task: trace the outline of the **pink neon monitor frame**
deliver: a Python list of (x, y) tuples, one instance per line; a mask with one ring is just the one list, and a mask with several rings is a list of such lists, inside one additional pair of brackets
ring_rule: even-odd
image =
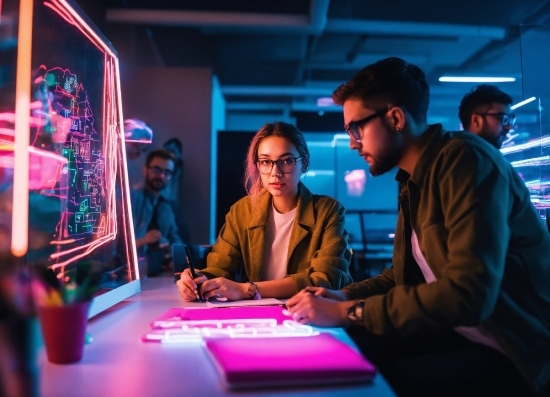
[[(104, 73), (103, 134), (120, 146), (122, 157), (121, 165), (124, 180), (123, 185), (126, 213), (122, 218), (126, 224), (122, 225), (131, 237), (126, 240), (131, 243), (126, 245), (126, 254), (131, 268), (130, 273), (136, 274), (136, 278), (121, 286), (95, 297), (89, 312), (89, 318), (122, 300), (140, 291), (139, 271), (133, 231), (127, 169), (124, 136), (120, 127), (124, 125), (121, 100), (119, 63), (116, 51), (108, 41), (73, 0), (48, 0), (35, 3), (33, 0), (19, 0), (19, 22), (15, 98), (15, 107), (13, 153), (13, 209), (12, 218), (19, 220), (13, 223), (12, 228), (11, 251), (14, 256), (21, 257), (27, 253), (29, 245), (28, 237), (29, 219), (29, 190), (33, 184), (42, 183), (49, 175), (42, 175), (34, 168), (34, 177), (29, 179), (29, 170), (33, 174), (30, 158), (50, 165), (56, 162), (62, 164), (61, 159), (49, 156), (30, 146), (31, 108), (31, 76), (33, 44), (32, 40), (33, 20), (33, 11), (40, 7), (48, 7), (59, 15), (61, 23), (74, 25), (85, 38), (104, 54)], [(106, 233), (88, 244), (73, 248), (68, 252), (59, 252), (62, 259), (56, 258), (56, 268), (61, 268), (91, 253), (100, 246), (113, 240), (117, 233), (116, 210), (115, 205), (110, 205), (106, 214), (107, 224)], [(112, 169), (117, 169), (117, 164), (111, 164)]]

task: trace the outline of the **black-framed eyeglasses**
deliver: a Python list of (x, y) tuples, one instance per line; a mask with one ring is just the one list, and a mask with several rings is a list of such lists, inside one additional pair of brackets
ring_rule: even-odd
[(159, 175), (163, 174), (168, 178), (173, 176), (174, 171), (169, 169), (164, 169), (160, 167), (156, 166), (150, 166), (152, 167), (147, 167), (153, 174), (158, 176)]
[(499, 112), (493, 113), (487, 112), (485, 113), (478, 113), (479, 115), (484, 116), (489, 116), (493, 117), (498, 120), (500, 120), (503, 126), (514, 125), (516, 121), (516, 116), (513, 114), (508, 114), (503, 112)]
[(370, 121), (387, 113), (387, 110), (380, 110), (371, 115), (359, 120), (350, 122), (348, 126), (344, 124), (344, 128), (350, 137), (353, 137), (357, 142), (361, 142), (361, 134), (359, 130), (361, 127)]
[(259, 171), (263, 174), (267, 174), (271, 173), (274, 165), (276, 164), (281, 173), (285, 174), (289, 174), (295, 171), (297, 161), (301, 160), (303, 158), (301, 157), (297, 158), (288, 158), (276, 160), (264, 159), (259, 159), (256, 161)]

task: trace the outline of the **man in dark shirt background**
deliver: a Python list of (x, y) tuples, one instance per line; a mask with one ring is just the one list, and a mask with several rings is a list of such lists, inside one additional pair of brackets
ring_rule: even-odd
[(163, 149), (158, 149), (151, 152), (148, 156), (143, 171), (145, 179), (145, 185), (143, 189), (133, 190), (131, 194), (133, 219), (137, 250), (140, 263), (147, 259), (148, 268), (147, 275), (153, 275), (159, 272), (170, 263), (170, 252), (171, 244), (181, 242), (172, 206), (161, 194), (174, 174), (176, 160), (171, 152)]
[(463, 97), (459, 107), (459, 115), (463, 128), (484, 139), (497, 148), (500, 149), (509, 131), (514, 127), (515, 121), (515, 115), (511, 113), (510, 106), (512, 102), (512, 98), (494, 85), (482, 84), (473, 89)]

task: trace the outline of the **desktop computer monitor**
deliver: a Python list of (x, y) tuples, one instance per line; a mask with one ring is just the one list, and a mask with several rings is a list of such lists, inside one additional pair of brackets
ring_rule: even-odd
[(111, 44), (72, 0), (33, 1), (29, 0), (5, 0), (0, 2), (0, 203), (0, 231), (2, 235), (0, 250), (10, 250), (14, 256), (22, 258), (30, 266), (44, 266), (51, 270), (61, 281), (81, 276), (85, 270), (94, 277), (99, 288), (90, 308), (90, 317), (140, 290), (140, 285), (129, 200), (119, 79), (118, 56)]

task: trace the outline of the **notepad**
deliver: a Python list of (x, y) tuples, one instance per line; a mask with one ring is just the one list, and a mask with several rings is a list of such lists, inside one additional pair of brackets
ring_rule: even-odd
[(359, 383), (371, 381), (376, 373), (376, 368), (356, 349), (327, 333), (322, 333), (314, 336), (302, 337), (240, 339), (224, 338), (206, 338), (206, 347), (217, 368), (225, 387), (229, 389), (243, 389), (288, 386), (296, 386)]
[(226, 301), (214, 299), (210, 298), (205, 304), (209, 307), (239, 307), (264, 306), (277, 305), (281, 306), (285, 303), (275, 298), (267, 298), (256, 300), (248, 300), (230, 301)]

